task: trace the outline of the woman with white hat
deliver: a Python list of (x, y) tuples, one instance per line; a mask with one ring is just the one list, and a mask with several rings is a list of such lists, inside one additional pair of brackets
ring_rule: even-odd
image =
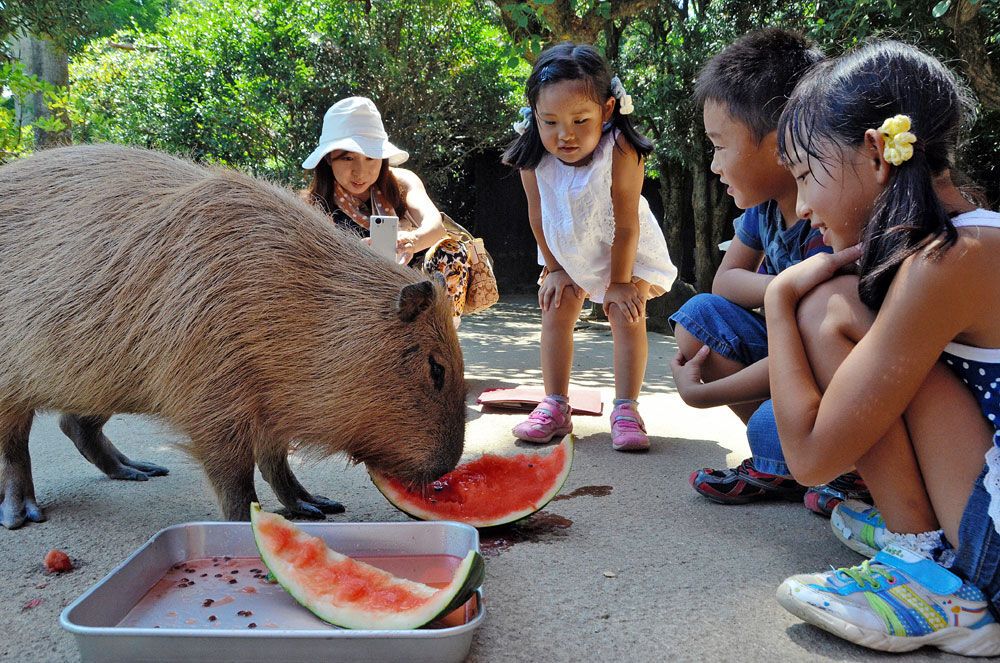
[[(326, 111), (318, 147), (303, 161), (303, 168), (313, 170), (313, 179), (302, 195), (307, 201), (320, 207), (340, 226), (364, 237), (369, 237), (369, 216), (374, 215), (398, 216), (397, 254), (402, 260), (427, 272), (440, 271), (445, 277), (456, 317), (461, 315), (468, 282), (468, 257), (465, 245), (447, 238), (441, 214), (430, 199), (420, 179), (411, 171), (396, 167), (408, 159), (409, 154), (389, 142), (379, 112), (372, 101), (363, 97), (350, 97), (337, 102)], [(417, 255), (433, 247), (427, 255)]]

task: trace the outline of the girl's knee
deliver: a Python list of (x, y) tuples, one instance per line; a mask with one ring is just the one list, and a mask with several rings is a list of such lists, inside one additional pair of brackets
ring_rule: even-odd
[(646, 317), (645, 316), (645, 311), (642, 311), (640, 316), (633, 320), (629, 320), (625, 313), (616, 305), (611, 305), (608, 310), (608, 318), (613, 331), (629, 331), (639, 329), (645, 330)]
[(856, 341), (867, 331), (873, 319), (872, 312), (862, 303), (858, 294), (858, 277), (851, 275), (845, 275), (830, 280), (816, 287), (800, 301), (796, 315), (796, 323), (805, 339), (813, 339), (825, 336), (846, 334)]

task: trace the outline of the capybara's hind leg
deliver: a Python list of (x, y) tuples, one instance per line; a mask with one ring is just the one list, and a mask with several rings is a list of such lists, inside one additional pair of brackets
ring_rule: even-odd
[(151, 477), (168, 475), (169, 469), (149, 463), (131, 460), (116, 448), (104, 434), (102, 428), (109, 417), (97, 416), (83, 416), (71, 414), (63, 414), (59, 422), (60, 428), (73, 442), (82, 455), (110, 478), (114, 479), (144, 481)]
[(313, 519), (323, 519), (326, 514), (344, 513), (345, 507), (340, 503), (322, 496), (310, 494), (299, 482), (288, 464), (286, 448), (281, 447), (275, 449), (257, 450), (257, 463), (263, 477), (271, 487), (290, 515)]
[(28, 444), (31, 425), (34, 416), (32, 411), (25, 412), (0, 412), (0, 450), (3, 466), (0, 478), (0, 525), (8, 529), (15, 529), (27, 522), (41, 522), (46, 519), (36, 501), (31, 473), (31, 465)]
[(217, 441), (207, 442), (196, 438), (192, 440), (194, 453), (202, 463), (209, 479), (215, 491), (225, 519), (233, 521), (250, 521), (250, 503), (259, 501), (254, 488), (254, 461), (251, 446), (228, 442)]

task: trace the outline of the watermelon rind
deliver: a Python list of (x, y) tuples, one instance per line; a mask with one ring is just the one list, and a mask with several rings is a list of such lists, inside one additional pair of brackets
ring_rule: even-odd
[[(392, 611), (365, 610), (362, 606), (347, 604), (337, 605), (331, 600), (314, 595), (294, 577), (295, 565), (272, 552), (258, 529), (262, 519), (280, 519), (280, 524), (293, 530), (297, 541), (303, 543), (316, 539), (279, 515), (263, 511), (257, 502), (251, 504), (251, 524), (256, 544), (262, 560), (275, 580), (299, 603), (323, 621), (346, 629), (385, 630), (407, 630), (421, 627), (458, 608), (466, 602), (482, 583), (485, 576), (485, 563), (478, 551), (470, 551), (458, 566), (450, 583), (442, 589), (435, 589), (424, 584), (393, 576), (376, 567), (354, 560), (366, 572), (391, 579), (392, 584), (420, 596), (426, 596), (430, 599), (425, 604), (406, 610)], [(333, 565), (350, 559), (324, 545), (328, 561)]]
[[(542, 509), (560, 493), (571, 470), (574, 453), (575, 436), (571, 434), (564, 437), (563, 441), (557, 446), (566, 445), (566, 462), (560, 473), (556, 477), (551, 486), (534, 505), (513, 511), (496, 518), (462, 518), (457, 521), (481, 529), (485, 529), (510, 524), (528, 517)], [(415, 519), (428, 521), (445, 520), (453, 520), (453, 517), (439, 514), (422, 503), (416, 503), (410, 500), (407, 494), (400, 491), (390, 484), (389, 479), (373, 472), (369, 472), (374, 485), (393, 506)]]

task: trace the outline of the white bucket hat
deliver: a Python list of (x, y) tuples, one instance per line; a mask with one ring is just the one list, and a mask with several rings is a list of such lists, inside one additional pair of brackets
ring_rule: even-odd
[(373, 102), (365, 97), (348, 97), (337, 102), (327, 110), (324, 116), (323, 127), (318, 146), (306, 159), (302, 164), (303, 169), (313, 169), (327, 153), (337, 150), (344, 150), (363, 154), (369, 158), (380, 159), (388, 159), (389, 165), (396, 166), (406, 161), (410, 155), (389, 142), (380, 114)]

